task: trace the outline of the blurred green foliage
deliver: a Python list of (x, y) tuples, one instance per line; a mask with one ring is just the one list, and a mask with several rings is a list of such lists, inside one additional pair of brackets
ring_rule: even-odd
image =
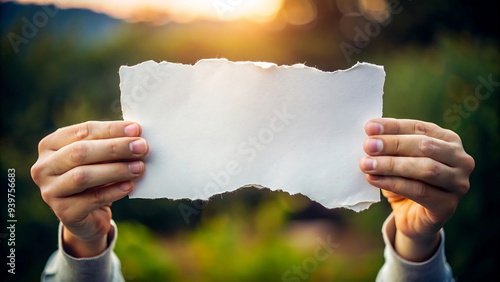
[[(288, 64), (300, 62), (326, 70), (350, 67), (338, 45), (346, 39), (337, 31), (338, 13), (329, 18), (326, 8), (319, 11), (317, 25), (274, 30), (243, 23), (209, 23), (171, 24), (159, 27), (142, 24), (130, 24), (109, 20), (110, 31), (103, 36), (90, 36), (100, 28), (81, 24), (88, 12), (63, 10), (16, 54), (7, 38), (9, 32), (21, 33), (22, 23), (18, 18), (32, 15), (38, 7), (16, 8), (2, 3), (0, 91), (1, 95), (1, 157), (2, 183), (6, 183), (6, 168), (16, 168), (17, 178), (17, 281), (37, 281), (47, 258), (57, 247), (57, 220), (50, 209), (43, 201), (29, 174), (30, 166), (37, 160), (37, 142), (59, 127), (90, 120), (120, 120), (118, 69), (120, 65), (131, 65), (147, 60), (193, 63), (202, 58), (225, 57), (231, 60), (257, 60)], [(385, 200), (358, 214), (345, 210), (326, 210), (302, 197), (283, 193), (246, 189), (216, 197), (187, 225), (177, 207), (186, 201), (167, 201), (121, 200), (113, 205), (114, 217), (119, 227), (116, 251), (121, 260), (125, 279), (139, 281), (269, 281), (280, 280), (283, 274), (312, 255), (318, 244), (316, 240), (330, 235), (339, 246), (308, 276), (311, 281), (348, 281), (373, 280), (383, 261), (383, 245), (379, 228), (391, 209)], [(446, 120), (445, 113), (456, 105), (462, 105), (481, 83), (479, 77), (500, 81), (500, 59), (498, 38), (491, 35), (491, 28), (483, 35), (469, 18), (457, 26), (453, 25), (456, 15), (441, 23), (437, 11), (425, 2), (410, 4), (376, 37), (352, 59), (384, 65), (387, 72), (384, 99), (384, 117), (424, 119), (446, 128), (453, 128), (458, 122)], [(485, 280), (497, 277), (500, 224), (497, 200), (500, 196), (498, 171), (500, 167), (499, 91), (497, 86), (467, 117), (460, 117), (460, 125), (453, 129), (461, 136), (465, 149), (476, 159), (476, 168), (471, 178), (471, 189), (446, 227), (446, 249), (449, 262), (459, 280)], [(3, 22), (11, 8), (19, 14), (8, 25)], [(451, 13), (451, 4), (441, 4), (438, 10)], [(426, 20), (417, 16), (427, 12), (433, 16)], [(407, 30), (415, 34), (402, 34)], [(1, 202), (6, 202), (3, 192)]]
[[(146, 226), (139, 223), (119, 222), (119, 234), (115, 251), (122, 260), (123, 273), (126, 279), (141, 281), (172, 279), (183, 281), (279, 281), (287, 270), (291, 272), (294, 266), (303, 266), (305, 261), (306, 269), (302, 272), (314, 281), (338, 279), (343, 281), (365, 279), (374, 275), (383, 262), (381, 254), (382, 246), (379, 240), (367, 239), (365, 243), (363, 237), (357, 234), (367, 232), (366, 227), (336, 228), (336, 223), (329, 221), (297, 221), (290, 226), (290, 216), (308, 205), (308, 200), (303, 197), (290, 197), (287, 193), (252, 190), (249, 191), (238, 191), (230, 199), (212, 199), (195, 230), (179, 232), (172, 236), (165, 237), (159, 234), (153, 236)], [(244, 200), (257, 194), (266, 194), (254, 208)], [(331, 242), (334, 246), (330, 254), (320, 242)], [(325, 259), (316, 259), (314, 253), (319, 247), (321, 256)], [(376, 233), (380, 229), (381, 217), (376, 220)], [(360, 225), (366, 220), (356, 217)], [(344, 211), (346, 217), (352, 212)], [(289, 277), (298, 277), (291, 273)], [(364, 215), (371, 214), (365, 211)]]

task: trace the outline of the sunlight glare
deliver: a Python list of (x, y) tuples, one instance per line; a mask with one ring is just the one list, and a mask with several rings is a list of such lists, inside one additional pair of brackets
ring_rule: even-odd
[(140, 21), (151, 22), (157, 24), (164, 24), (172, 21), (181, 23), (199, 20), (231, 21), (244, 20), (256, 22), (270, 22), (276, 17), (283, 4), (283, 0), (185, 0), (181, 1), (167, 0), (108, 0), (104, 1), (100, 0), (15, 0), (14, 2), (25, 4), (31, 4), (44, 5), (53, 4), (63, 9), (74, 8), (78, 8), (89, 9), (99, 13), (104, 13), (112, 17), (134, 22)]

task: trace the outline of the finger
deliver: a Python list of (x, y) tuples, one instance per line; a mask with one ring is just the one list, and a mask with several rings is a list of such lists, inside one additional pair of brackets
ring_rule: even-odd
[(455, 143), (446, 142), (442, 140), (422, 135), (375, 135), (367, 138), (364, 143), (364, 149), (367, 154), (374, 156), (388, 155), (393, 156), (422, 157), (427, 157), (442, 163), (453, 167), (457, 167), (463, 163), (463, 159), (460, 153), (464, 151)]
[(119, 138), (84, 141), (79, 141), (66, 146), (56, 152), (47, 158), (46, 172), (50, 175), (60, 175), (78, 166), (97, 163), (141, 158), (147, 155), (149, 148), (147, 142), (141, 138), (124, 137)]
[(39, 145), (39, 152), (46, 150), (58, 150), (61, 148), (77, 141), (86, 140), (103, 139), (123, 137), (137, 137), (141, 135), (141, 128), (139, 124), (128, 121), (113, 121), (107, 122), (89, 121), (87, 122), (62, 128), (57, 130), (43, 139), (42, 140)]
[(365, 130), (368, 135), (401, 135), (406, 134), (423, 135), (451, 142), (461, 142), (457, 134), (450, 130), (444, 129), (435, 124), (416, 120), (385, 118), (377, 118), (369, 121), (365, 126)]
[(66, 209), (64, 212), (64, 218), (69, 219), (78, 219), (85, 218), (90, 213), (104, 206), (107, 206), (112, 203), (127, 196), (133, 189), (133, 184), (130, 180), (125, 182), (115, 183), (107, 186), (89, 190), (84, 192), (85, 193), (75, 195), (64, 199)]
[(383, 156), (379, 157), (368, 157), (362, 158), (359, 164), (362, 171), (368, 174), (375, 175), (397, 176), (421, 181), (431, 185), (439, 187), (449, 191), (455, 190), (460, 186), (459, 179), (455, 179), (455, 175), (457, 175), (452, 168), (428, 158), (396, 157), (388, 157)]
[(367, 179), (370, 184), (374, 186), (409, 199), (417, 203), (431, 211), (441, 215), (446, 218), (452, 215), (459, 201), (458, 197), (450, 197), (449, 193), (417, 180), (411, 180), (406, 178), (391, 176), (387, 176), (367, 175)]
[(83, 213), (89, 213), (101, 207), (114, 202), (126, 196), (133, 190), (134, 186), (132, 182), (128, 181), (111, 185), (90, 191), (82, 194), (82, 200), (86, 203), (83, 209)]
[(144, 163), (140, 161), (135, 161), (128, 163), (111, 163), (81, 166), (75, 168), (56, 178), (54, 185), (51, 186), (47, 189), (52, 189), (52, 191), (47, 191), (50, 196), (60, 198), (80, 193), (87, 189), (104, 185), (111, 183), (127, 181), (137, 177), (143, 174), (145, 167)]

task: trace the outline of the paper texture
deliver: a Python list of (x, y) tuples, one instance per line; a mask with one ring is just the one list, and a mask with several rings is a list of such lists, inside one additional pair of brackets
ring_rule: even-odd
[(382, 99), (385, 74), (383, 67), (360, 62), (346, 71), (324, 72), (303, 65), (279, 66), (271, 63), (233, 62), (223, 59), (207, 59), (191, 65), (149, 61), (131, 67), (123, 66), (119, 69), (123, 119), (138, 122), (143, 127), (143, 136), (150, 144), (150, 153), (144, 160), (146, 164), (145, 174), (135, 181), (135, 189), (129, 198), (207, 199), (214, 195), (235, 190), (246, 185), (285, 191), (291, 194), (302, 194), (328, 208), (344, 207), (359, 211), (380, 200), (379, 190), (368, 184), (358, 166), (359, 160), (364, 156), (363, 143), (365, 139), (364, 125), (368, 120), (382, 116)]

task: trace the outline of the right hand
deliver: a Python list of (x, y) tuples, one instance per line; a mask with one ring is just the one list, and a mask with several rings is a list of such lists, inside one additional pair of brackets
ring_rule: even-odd
[(77, 257), (91, 257), (102, 253), (107, 247), (107, 236), (113, 231), (110, 223), (112, 215), (110, 207), (112, 203), (128, 195), (133, 189), (133, 184), (131, 180), (142, 175), (146, 166), (140, 159), (147, 155), (149, 147), (146, 141), (141, 137), (141, 128), (137, 123), (125, 121), (99, 122), (91, 121), (59, 129), (41, 140), (39, 144), (39, 158), (31, 169), (31, 174), (34, 181), (40, 188), (43, 200), (50, 206), (63, 225), (63, 245), (66, 251)]

